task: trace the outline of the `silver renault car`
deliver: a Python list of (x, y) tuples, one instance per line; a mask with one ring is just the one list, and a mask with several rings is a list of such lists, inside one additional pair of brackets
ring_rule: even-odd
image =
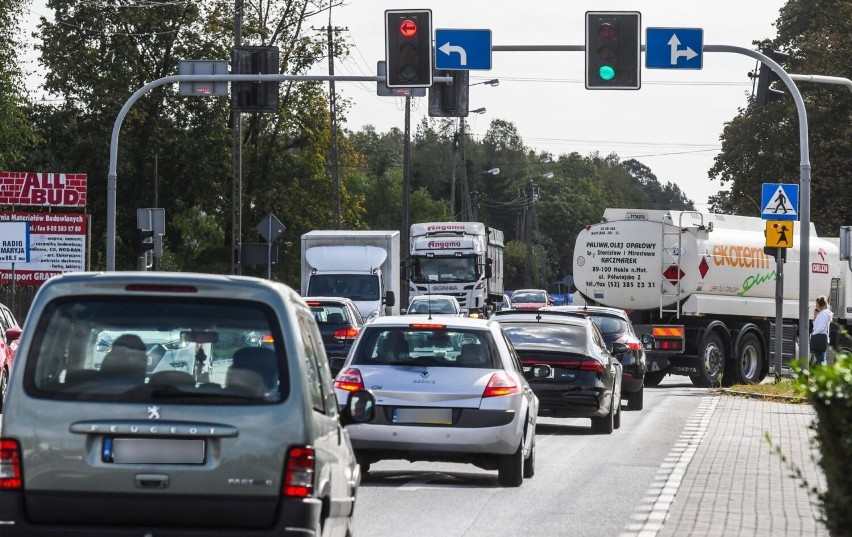
[(350, 392), (368, 389), (375, 397), (375, 416), (371, 421), (347, 427), (363, 473), (376, 461), (390, 459), (463, 462), (498, 471), (498, 482), (503, 486), (516, 487), (535, 473), (535, 430), (539, 402), (524, 376), (521, 362), (499, 324), (494, 321), (438, 315), (430, 317), (405, 315), (377, 318), (363, 328), (335, 382), (339, 405), (344, 405)]
[[(295, 536), (349, 536), (360, 469), (339, 418), (349, 417), (350, 404), (341, 417), (320, 333), (310, 309), (295, 291), (281, 284), (248, 277), (179, 273), (112, 272), (67, 274), (50, 279), (38, 292), (22, 334), (2, 419), (0, 442), (0, 533), (3, 537), (55, 535), (166, 536), (186, 535)], [(187, 367), (154, 367), (151, 348), (165, 340), (186, 354)]]

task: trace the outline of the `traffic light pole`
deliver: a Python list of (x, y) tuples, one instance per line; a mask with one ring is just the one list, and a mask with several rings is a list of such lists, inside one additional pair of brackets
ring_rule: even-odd
[[(792, 77), (776, 62), (762, 53), (742, 47), (726, 45), (704, 45), (701, 52), (717, 52), (741, 54), (755, 59), (767, 66), (783, 81), (794, 100), (797, 110), (799, 122), (800, 148), (800, 196), (799, 205), (800, 227), (800, 246), (803, 259), (807, 259), (810, 248), (810, 204), (811, 170), (809, 158), (808, 128), (807, 115), (803, 99)], [(809, 281), (810, 262), (799, 262), (799, 306), (798, 310), (799, 360), (803, 367), (808, 368), (809, 344)], [(498, 52), (542, 52), (585, 51), (585, 45), (494, 45), (491, 50)], [(795, 75), (802, 80), (846, 84), (843, 79), (819, 80), (808, 75)], [(644, 44), (640, 49), (645, 50)]]
[[(158, 79), (148, 83), (129, 97), (119, 112), (115, 120), (111, 136), (109, 158), (109, 169), (107, 181), (107, 233), (106, 256), (106, 271), (115, 271), (116, 223), (118, 146), (120, 130), (124, 119), (135, 102), (150, 91), (165, 84), (185, 82), (250, 82), (315, 81), (325, 82), (334, 81), (371, 82), (386, 81), (386, 77), (374, 76), (328, 75), (249, 74), (204, 75), (174, 75)], [(434, 77), (433, 81), (443, 83), (453, 83), (453, 77), (447, 76)]]

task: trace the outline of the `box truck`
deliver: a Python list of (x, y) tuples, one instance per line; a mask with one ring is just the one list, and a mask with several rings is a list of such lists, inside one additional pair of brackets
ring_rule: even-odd
[(399, 313), (398, 301), (400, 286), (400, 231), (326, 230), (315, 230), (301, 235), (301, 296), (345, 297), (353, 300), (364, 319), (379, 315), (393, 315)]

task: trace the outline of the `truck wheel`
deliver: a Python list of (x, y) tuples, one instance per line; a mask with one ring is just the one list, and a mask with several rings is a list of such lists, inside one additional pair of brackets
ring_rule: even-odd
[(741, 384), (756, 384), (761, 382), (764, 378), (765, 364), (764, 365), (765, 356), (762, 347), (758, 338), (755, 334), (751, 333), (743, 337), (734, 366), (734, 381)]
[(714, 331), (709, 333), (705, 336), (704, 341), (699, 357), (701, 360), (701, 370), (698, 375), (690, 376), (693, 384), (697, 387), (718, 387), (720, 386), (726, 360), (723, 341), (718, 333)]
[(662, 381), (666, 375), (666, 371), (656, 371), (652, 372), (646, 372), (644, 378), (644, 386), (651, 387), (655, 387), (659, 385)]

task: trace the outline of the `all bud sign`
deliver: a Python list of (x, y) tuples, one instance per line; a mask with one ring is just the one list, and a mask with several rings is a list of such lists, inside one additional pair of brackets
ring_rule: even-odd
[(87, 175), (81, 174), (47, 173), (25, 172), (0, 172), (0, 205), (24, 205), (82, 207), (86, 206)]

